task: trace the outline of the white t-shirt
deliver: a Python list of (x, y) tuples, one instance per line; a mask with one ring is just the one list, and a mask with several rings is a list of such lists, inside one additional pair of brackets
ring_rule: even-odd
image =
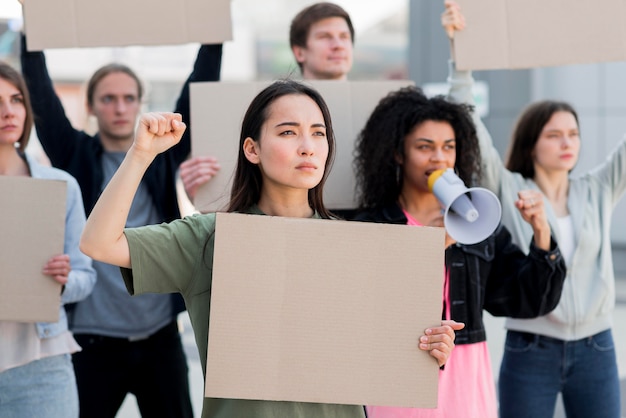
[(561, 253), (563, 257), (567, 267), (570, 267), (574, 251), (576, 247), (574, 229), (572, 220), (571, 215), (568, 215), (564, 217), (557, 217), (557, 221), (559, 230), (559, 234), (560, 238), (558, 244)]

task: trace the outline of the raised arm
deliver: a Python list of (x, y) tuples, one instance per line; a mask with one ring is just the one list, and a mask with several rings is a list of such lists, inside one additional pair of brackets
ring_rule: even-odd
[[(506, 170), (498, 151), (493, 145), (492, 139), (487, 129), (474, 108), (472, 114), (472, 118), (476, 128), (479, 141), (482, 162), (483, 176), (480, 184), (498, 194), (504, 173), (502, 173)], [(449, 60), (449, 73), (448, 78), (449, 90), (448, 97), (455, 102), (468, 104), (475, 107), (476, 105), (472, 91), (474, 83), (471, 71), (457, 71), (454, 60)], [(441, 16), (441, 22), (448, 37), (453, 38), (456, 32), (464, 29), (466, 24), (465, 20), (457, 3), (450, 0), (445, 1), (445, 9)]]
[[(190, 126), (190, 82), (198, 82), (219, 81), (221, 68), (222, 44), (216, 45), (202, 45), (200, 49), (192, 72), (184, 85), (177, 103), (175, 112), (180, 113), (183, 118), (183, 122)], [(199, 156), (183, 162), (180, 167), (180, 176), (189, 199), (193, 202), (197, 190), (201, 185), (207, 182), (216, 174), (220, 167), (215, 157), (209, 156)], [(191, 129), (187, 129), (180, 144), (172, 150), (176, 155), (179, 163), (191, 153)]]
[(173, 113), (149, 113), (141, 116), (134, 142), (117, 171), (103, 192), (91, 213), (88, 219), (80, 241), (80, 249), (86, 254), (96, 260), (123, 267), (131, 268), (129, 247), (124, 233), (124, 229), (134, 196), (145, 172), (157, 155), (169, 149), (179, 143), (185, 130), (185, 125), (182, 121), (181, 115)]
[(55, 91), (47, 69), (45, 57), (43, 52), (30, 52), (26, 50), (26, 37), (22, 34), (21, 41), (21, 68), (31, 99), (35, 120), (37, 135), (44, 150), (54, 166), (62, 169), (66, 169), (76, 148), (76, 141), (80, 139), (79, 131), (74, 128), (67, 117), (62, 104)]
[[(222, 44), (211, 44), (209, 45), (201, 45), (196, 58), (193, 69), (183, 86), (175, 108), (174, 112), (181, 114), (183, 122), (190, 127), (190, 83), (195, 82), (200, 82), (219, 81), (220, 79), (222, 52)], [(187, 129), (178, 145), (172, 148), (169, 152), (174, 154), (177, 164), (179, 164), (187, 158), (191, 152), (190, 129)]]
[(622, 139), (607, 157), (605, 161), (590, 171), (589, 175), (597, 178), (599, 184), (608, 186), (612, 192), (612, 199), (613, 209), (626, 191), (626, 134)]

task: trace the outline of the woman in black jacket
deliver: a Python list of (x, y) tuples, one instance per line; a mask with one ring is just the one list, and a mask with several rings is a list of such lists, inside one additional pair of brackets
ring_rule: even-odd
[[(464, 322), (466, 328), (456, 332), (456, 347), (440, 376), (438, 409), (423, 410), (368, 406), (368, 417), (497, 417), (497, 403), (482, 314), (484, 308), (493, 315), (526, 318), (542, 315), (554, 309), (560, 297), (565, 273), (565, 265), (554, 241), (537, 190), (519, 192), (517, 206), (524, 218), (533, 227), (534, 237), (527, 255), (511, 241), (510, 233), (502, 225), (487, 239), (477, 244), (462, 245), (446, 235), (445, 264), (445, 283), (443, 291), (443, 318)], [(441, 205), (428, 186), (428, 177), (436, 170), (453, 168), (466, 185), (471, 186), (480, 178), (480, 154), (475, 129), (467, 106), (448, 102), (443, 97), (427, 98), (418, 88), (408, 87), (391, 93), (381, 101), (373, 112), (357, 140), (355, 155), (358, 200), (360, 209), (355, 220), (423, 226), (443, 226)]]

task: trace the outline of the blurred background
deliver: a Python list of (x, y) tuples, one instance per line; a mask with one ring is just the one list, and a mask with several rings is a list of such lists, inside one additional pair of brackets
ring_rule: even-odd
[[(479, 81), (475, 93), (480, 112), (501, 154), (505, 156), (510, 134), (518, 114), (530, 101), (552, 98), (568, 101), (578, 110), (581, 126), (582, 148), (580, 160), (574, 173), (588, 169), (600, 163), (621, 138), (626, 128), (626, 61), (522, 70), (478, 71), (473, 76)], [(356, 31), (353, 69), (349, 75), (350, 80), (409, 79), (423, 87), (427, 94), (445, 93), (449, 44), (440, 25), (439, 17), (443, 9), (443, 0), (335, 0), (351, 15)], [(137, 71), (146, 84), (145, 110), (172, 110), (184, 79), (189, 74), (198, 47), (197, 43), (175, 46), (153, 47), (95, 48), (46, 50), (48, 68), (70, 119), (76, 127), (93, 132), (95, 123), (86, 115), (84, 100), (84, 83), (96, 68), (112, 61), (123, 62)], [(233, 40), (225, 44), (222, 69), (222, 80), (250, 81), (300, 76), (288, 44), (289, 23), (298, 11), (316, 1), (304, 0), (232, 0)], [(22, 25), (21, 6), (17, 0), (0, 0), (0, 58), (19, 68), (19, 31)], [(626, 202), (621, 201), (614, 214), (612, 233), (615, 269), (618, 276), (626, 277)], [(29, 152), (40, 153), (35, 136), (29, 146)]]

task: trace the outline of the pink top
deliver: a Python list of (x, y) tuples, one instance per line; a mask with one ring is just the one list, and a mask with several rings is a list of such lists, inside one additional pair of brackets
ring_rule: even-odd
[[(443, 370), (439, 374), (438, 399), (438, 409), (399, 408), (391, 407), (366, 406), (368, 418), (453, 418), (466, 417), (497, 418), (497, 403), (495, 387), (490, 358), (486, 341), (472, 344), (456, 345), (451, 354)], [(446, 270), (443, 298), (444, 297), (446, 309), (445, 317), (450, 320), (449, 285), (449, 277)], [(404, 211), (407, 221), (407, 225), (418, 226), (423, 226), (408, 213)]]

